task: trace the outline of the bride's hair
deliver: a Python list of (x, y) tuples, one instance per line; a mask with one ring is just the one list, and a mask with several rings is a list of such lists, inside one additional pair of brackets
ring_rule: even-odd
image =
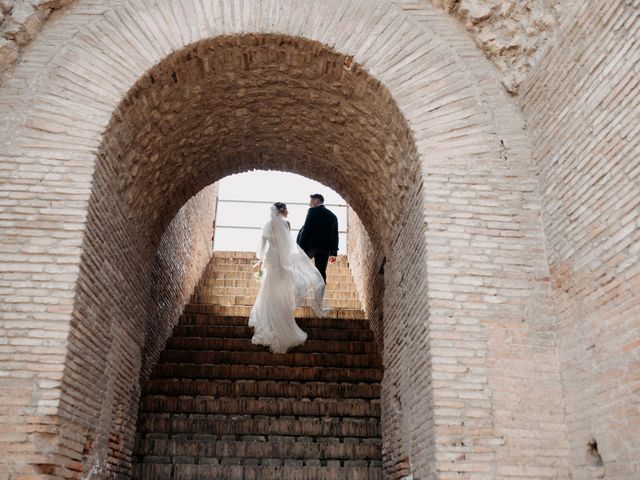
[(276, 202), (272, 205), (279, 211), (283, 211), (287, 209), (287, 207), (285, 203), (280, 202)]

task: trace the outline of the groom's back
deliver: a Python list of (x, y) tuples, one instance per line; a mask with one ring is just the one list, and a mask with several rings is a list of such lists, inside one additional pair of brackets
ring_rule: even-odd
[(309, 209), (305, 223), (298, 239), (298, 242), (303, 249), (315, 248), (319, 248), (331, 250), (337, 250), (338, 223), (335, 214), (322, 205)]

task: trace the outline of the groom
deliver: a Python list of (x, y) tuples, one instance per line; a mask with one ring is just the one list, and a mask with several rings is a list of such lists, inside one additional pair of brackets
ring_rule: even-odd
[(326, 269), (328, 261), (335, 262), (338, 249), (338, 224), (337, 217), (329, 210), (324, 205), (324, 197), (320, 194), (312, 194), (310, 197), (310, 205), (305, 222), (297, 237), (297, 243), (305, 252), (309, 258), (313, 258), (316, 266), (326, 283)]

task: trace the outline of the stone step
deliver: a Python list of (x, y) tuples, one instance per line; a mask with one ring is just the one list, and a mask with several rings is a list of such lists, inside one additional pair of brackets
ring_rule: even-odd
[[(296, 322), (302, 329), (311, 328), (348, 329), (362, 329), (369, 330), (369, 320), (357, 319), (344, 319), (328, 318), (308, 317), (306, 318), (297, 318)], [(202, 314), (183, 314), (180, 318), (180, 324), (187, 325), (207, 325), (230, 326), (248, 326), (248, 317), (244, 316), (229, 316)]]
[[(239, 287), (199, 286), (194, 292), (193, 296), (202, 297), (231, 296), (257, 296), (259, 289), (259, 284), (246, 287)], [(355, 290), (341, 290), (328, 288), (324, 296), (324, 300), (341, 300), (345, 299), (350, 300), (358, 300), (359, 298)], [(200, 303), (207, 303), (201, 300)], [(212, 303), (217, 303), (214, 300)]]
[(358, 297), (346, 256), (328, 267), (328, 283), (325, 295), (325, 307), (332, 307), (323, 318), (318, 318), (309, 306), (296, 309), (297, 324), (310, 335), (305, 343), (286, 354), (272, 354), (266, 347), (251, 344), (253, 328), (248, 327), (248, 318), (261, 285), (251, 268), (255, 261), (253, 252), (216, 252), (187, 305), (143, 391), (138, 422), (134, 477), (167, 480), (210, 478), (241, 479), (382, 479), (382, 448), (380, 436), (380, 383), (382, 379), (382, 363)]
[(255, 417), (244, 415), (229, 416), (225, 415), (185, 414), (141, 412), (139, 420), (139, 428), (142, 438), (146, 438), (146, 434), (164, 434), (179, 438), (199, 434), (214, 434), (220, 439), (224, 436), (234, 435), (239, 436), (253, 435), (287, 437), (324, 437), (339, 438), (346, 437), (369, 438), (380, 438), (380, 432), (379, 419), (369, 418), (309, 417), (269, 417), (265, 416)]
[[(250, 338), (212, 338), (190, 337), (171, 337), (167, 343), (166, 348), (174, 350), (209, 350), (213, 351), (218, 350), (254, 352), (262, 351), (266, 351), (268, 347), (252, 344)], [(304, 344), (290, 350), (289, 353), (303, 352), (324, 353), (353, 354), (377, 354), (377, 346), (372, 342), (307, 340)]]
[[(198, 284), (197, 290), (204, 288), (230, 288), (234, 287), (241, 288), (252, 288), (259, 289), (260, 283), (254, 278), (249, 279), (227, 278), (212, 278), (204, 277)], [(327, 293), (338, 291), (356, 291), (355, 284), (352, 280), (345, 282), (334, 282), (327, 284)]]
[[(232, 278), (246, 280), (251, 280), (258, 282), (256, 279), (255, 274), (251, 269), (243, 269), (245, 270), (222, 268), (216, 268), (209, 270), (204, 270), (202, 277), (204, 279), (217, 279)], [(354, 281), (350, 271), (346, 270), (345, 271), (327, 272), (327, 284), (336, 283), (348, 283)]]
[(300, 399), (304, 398), (313, 399), (317, 398), (328, 399), (332, 398), (347, 399), (378, 399), (380, 395), (380, 383), (309, 382), (264, 380), (216, 380), (185, 378), (155, 378), (146, 382), (144, 389), (146, 394), (155, 395), (181, 395), (227, 397), (280, 397)]
[(234, 415), (301, 416), (375, 417), (380, 417), (380, 403), (378, 399), (328, 399), (324, 398), (308, 399), (302, 399), (271, 397), (263, 398), (239, 397), (186, 396), (147, 395), (142, 398), (140, 412), (193, 413)]
[(166, 349), (161, 354), (159, 363), (190, 363), (205, 364), (289, 366), (296, 367), (302, 366), (315, 367), (356, 368), (382, 368), (379, 356), (374, 354), (350, 354), (295, 352), (281, 354), (272, 353), (268, 351), (249, 352), (229, 351), (178, 350)]
[(265, 436), (252, 436), (247, 441), (225, 440), (220, 441), (203, 439), (163, 439), (147, 438), (140, 441), (136, 444), (135, 454), (142, 457), (152, 456), (156, 462), (160, 456), (172, 463), (186, 463), (187, 458), (193, 459), (193, 463), (201, 462), (204, 458), (223, 463), (225, 459), (241, 459), (243, 464), (250, 459), (258, 460), (259, 465), (263, 459), (277, 459), (286, 460), (293, 459), (306, 460), (310, 459), (331, 460), (381, 460), (381, 446), (379, 442), (372, 442), (364, 443), (359, 439), (349, 443), (335, 442), (323, 442), (301, 441), (295, 437), (282, 437), (291, 441), (267, 441)]
[(278, 466), (250, 465), (221, 465), (199, 464), (169, 464), (145, 463), (136, 465), (135, 477), (144, 480), (209, 480), (213, 479), (236, 480), (372, 480), (383, 480), (382, 467), (355, 466), (341, 467), (326, 466), (297, 466), (295, 460), (290, 460), (288, 465)]
[[(230, 264), (246, 264), (251, 265), (257, 262), (258, 260), (254, 252), (253, 256), (233, 257), (234, 258), (225, 257), (214, 254), (209, 261), (209, 265)], [(328, 263), (327, 268), (348, 268), (349, 263), (347, 257), (343, 255), (339, 255), (334, 263)], [(313, 263), (312, 259), (308, 260)]]
[[(179, 324), (174, 327), (173, 333), (174, 337), (235, 338), (252, 338), (254, 329), (248, 326), (228, 326), (206, 325), (189, 325)], [(315, 328), (308, 327), (303, 330), (307, 333), (309, 340), (353, 341), (373, 341), (373, 335), (370, 330), (358, 329), (351, 330), (347, 329)]]
[[(185, 306), (184, 314), (211, 314), (225, 316), (250, 316), (252, 305), (230, 305), (200, 304), (190, 303)], [(349, 309), (345, 308), (336, 309), (332, 308), (326, 312), (323, 318), (360, 319), (367, 319), (364, 311), (360, 308)], [(295, 318), (302, 318), (315, 317), (315, 314), (310, 307), (300, 307), (295, 310)]]
[[(239, 269), (235, 270), (227, 269), (218, 269), (204, 272), (201, 278), (202, 281), (212, 281), (233, 278), (252, 282), (259, 287), (262, 280), (256, 279), (256, 273), (251, 269)], [(327, 289), (337, 289), (338, 284), (345, 285), (348, 290), (357, 290), (350, 271), (341, 271), (327, 272)]]
[(212, 260), (218, 258), (255, 258), (255, 251), (214, 251), (212, 258)]
[[(219, 305), (239, 306), (238, 305), (254, 306), (256, 300), (255, 296), (216, 295), (209, 296), (207, 295), (192, 295), (189, 303), (196, 304)], [(350, 299), (352, 300), (345, 299), (325, 298), (323, 301), (323, 307), (338, 309), (346, 308), (347, 309), (356, 309), (361, 308), (361, 304), (359, 300)]]
[(153, 375), (157, 378), (189, 378), (228, 379), (233, 380), (242, 379), (265, 380), (317, 381), (325, 382), (379, 383), (382, 379), (382, 371), (377, 368), (345, 368), (323, 367), (302, 367), (259, 365), (223, 365), (199, 363), (166, 363), (158, 363), (154, 368)]
[[(253, 269), (253, 266), (259, 261), (255, 258), (249, 259), (238, 259), (234, 258), (230, 259), (225, 258), (223, 259), (219, 259), (214, 257), (205, 268), (210, 270), (223, 269)], [(351, 270), (346, 262), (341, 262), (339, 261), (332, 264), (331, 263), (327, 265), (327, 272), (350, 272)], [(309, 261), (309, 265), (314, 265), (313, 261)]]
[[(220, 255), (215, 252), (210, 261), (210, 265), (229, 264), (247, 264), (251, 265), (258, 261), (254, 253), (250, 252), (249, 255), (232, 257)], [(338, 255), (334, 263), (328, 264), (328, 268), (348, 267), (348, 258), (343, 255)]]

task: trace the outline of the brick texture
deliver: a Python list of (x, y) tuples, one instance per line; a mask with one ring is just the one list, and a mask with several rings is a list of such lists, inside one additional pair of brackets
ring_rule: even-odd
[[(256, 168), (278, 168), (314, 177), (342, 193), (351, 206), (351, 267), (381, 353), (385, 373), (380, 392), (384, 467), (388, 478), (492, 479), (497, 478), (588, 478), (602, 474), (631, 479), (637, 472), (637, 446), (633, 433), (637, 387), (637, 199), (635, 43), (638, 25), (635, 2), (613, 4), (604, 16), (593, 2), (570, 2), (561, 9), (558, 30), (525, 83), (519, 105), (501, 86), (502, 79), (458, 22), (421, 2), (268, 0), (252, 2), (159, 2), (76, 2), (52, 17), (3, 84), (0, 93), (1, 258), (0, 352), (3, 447), (0, 462), (15, 476), (129, 475), (139, 388), (159, 354), (206, 261), (213, 192), (200, 194), (182, 215), (179, 209), (203, 188), (226, 175)], [(217, 306), (201, 305), (185, 312), (191, 315), (214, 314)], [(249, 305), (238, 305), (234, 314), (243, 316)], [(164, 251), (160, 240), (165, 230), (170, 236)], [(186, 467), (180, 475), (200, 475)]]
[[(84, 269), (80, 273), (70, 336), (79, 340), (70, 343), (63, 380), (59, 413), (67, 425), (75, 425), (84, 437), (83, 451), (84, 469), (98, 475), (123, 474), (130, 470), (130, 453), (134, 430), (131, 422), (135, 421), (141, 382), (146, 379), (203, 270), (212, 252), (212, 225), (214, 218), (216, 189), (214, 185), (203, 190), (180, 209), (160, 239), (154, 257), (140, 247), (140, 240), (127, 228), (120, 209), (123, 200), (109, 196), (114, 202), (105, 211), (88, 215), (86, 241), (92, 248), (85, 247)], [(98, 170), (94, 182), (94, 190), (111, 187)], [(130, 233), (120, 238), (112, 232), (126, 232)], [(87, 364), (87, 354), (95, 359)], [(107, 202), (99, 202), (104, 209)]]
[(0, 5), (0, 85), (5, 74), (11, 71), (18, 62), (22, 52), (35, 38), (53, 13), (69, 4), (75, 0), (37, 0), (33, 1), (23, 0), (1, 0)]
[(561, 18), (562, 37), (556, 40), (529, 78), (520, 101), (534, 133), (534, 154), (540, 177), (547, 249), (557, 320), (554, 330), (558, 340), (569, 444), (569, 461), (574, 478), (587, 479), (597, 478), (634, 479), (640, 477), (639, 394), (640, 348), (640, 227), (640, 175), (638, 138), (640, 110), (638, 100), (638, 36), (640, 29), (638, 2), (611, 2), (606, 4), (586, 2), (568, 2)]

